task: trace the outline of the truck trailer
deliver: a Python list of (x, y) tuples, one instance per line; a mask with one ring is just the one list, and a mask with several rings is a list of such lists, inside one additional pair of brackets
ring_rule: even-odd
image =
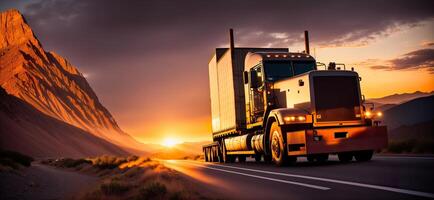
[(360, 85), (361, 78), (354, 69), (348, 70), (345, 65), (331, 62), (327, 65), (318, 62), (309, 53), (309, 43), (308, 32), (305, 30), (305, 44), (306, 48), (302, 53), (290, 52), (288, 48), (245, 48), (235, 47), (232, 28), (230, 34), (230, 48), (217, 48), (209, 63), (209, 72), (213, 143), (203, 146), (204, 157), (206, 162), (220, 162), (225, 163), (246, 161), (246, 157), (252, 157), (257, 161), (274, 162), (278, 167), (296, 162), (298, 157), (305, 156), (309, 162), (324, 162), (328, 160), (329, 154), (337, 154), (340, 161), (349, 162), (354, 158), (358, 161), (367, 161), (371, 159), (375, 150), (387, 147), (387, 127), (381, 125), (381, 112), (376, 112), (373, 107), (368, 107), (361, 92)]

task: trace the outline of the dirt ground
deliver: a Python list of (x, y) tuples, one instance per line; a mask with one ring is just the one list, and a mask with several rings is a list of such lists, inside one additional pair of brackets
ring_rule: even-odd
[(78, 196), (80, 191), (93, 185), (98, 182), (98, 178), (96, 177), (54, 168), (49, 166), (36, 163), (32, 163), (32, 166), (28, 168), (24, 168), (14, 173), (10, 173), (0, 172), (0, 199), (30, 199), (34, 200), (41, 199), (71, 199), (76, 196)]

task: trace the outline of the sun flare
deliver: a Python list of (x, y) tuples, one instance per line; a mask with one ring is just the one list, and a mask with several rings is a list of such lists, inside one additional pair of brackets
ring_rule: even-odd
[(166, 147), (172, 147), (180, 143), (180, 141), (174, 138), (167, 138), (163, 141), (162, 145)]

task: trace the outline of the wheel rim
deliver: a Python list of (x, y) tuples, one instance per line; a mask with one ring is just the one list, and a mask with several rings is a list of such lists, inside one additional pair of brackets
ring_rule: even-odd
[(273, 132), (271, 147), (272, 149), (273, 158), (277, 159), (276, 160), (280, 158), (281, 151), (280, 148), (280, 139), (278, 135), (280, 134), (276, 131)]

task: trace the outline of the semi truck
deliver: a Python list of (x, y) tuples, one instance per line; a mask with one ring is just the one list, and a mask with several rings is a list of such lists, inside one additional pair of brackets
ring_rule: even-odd
[(247, 157), (251, 157), (258, 161), (273, 162), (278, 166), (295, 163), (298, 157), (306, 157), (309, 162), (324, 162), (328, 160), (330, 154), (336, 154), (341, 162), (348, 162), (354, 159), (358, 161), (367, 161), (372, 158), (374, 151), (387, 146), (387, 127), (381, 125), (382, 112), (376, 112), (373, 106), (368, 106), (361, 92), (360, 84), (361, 78), (353, 68), (347, 70), (345, 65), (332, 62), (327, 65), (317, 62), (310, 53), (308, 32), (305, 30), (305, 50), (301, 52), (290, 52), (288, 48), (263, 48), (235, 47), (234, 41), (233, 30), (230, 28), (230, 48), (216, 48), (209, 63), (209, 75), (212, 123), (212, 143), (203, 146), (204, 158), (206, 162), (220, 162), (224, 163), (239, 162), (245, 162)]

